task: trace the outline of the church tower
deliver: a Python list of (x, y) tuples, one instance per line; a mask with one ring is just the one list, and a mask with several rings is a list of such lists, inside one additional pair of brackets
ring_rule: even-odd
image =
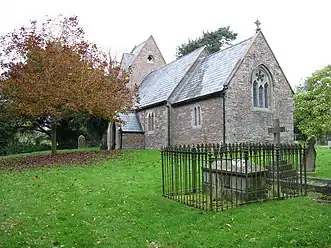
[(167, 64), (166, 63), (152, 35), (147, 40), (137, 46), (134, 47), (130, 53), (124, 53), (122, 57), (121, 63), (120, 65), (121, 69), (127, 72), (130, 72), (130, 87), (135, 85), (139, 86), (144, 77), (151, 72)]

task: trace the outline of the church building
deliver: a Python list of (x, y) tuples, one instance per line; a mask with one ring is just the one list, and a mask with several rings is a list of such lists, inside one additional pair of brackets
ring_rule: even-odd
[(164, 60), (161, 52), (152, 36), (136, 47), (129, 53), (124, 53), (120, 65), (122, 70), (130, 72), (130, 85), (139, 85), (139, 103), (135, 111), (127, 114), (120, 114), (120, 118), (125, 122), (121, 125), (122, 135), (111, 135), (116, 129), (109, 128), (108, 132), (109, 142), (115, 141), (117, 147), (120, 143), (123, 149), (141, 149), (159, 148), (163, 146), (183, 144), (255, 142), (273, 142), (273, 135), (268, 133), (268, 128), (273, 127), (273, 120), (278, 118), (281, 125), (285, 127), (285, 132), (281, 133), (281, 142), (293, 142), (293, 101), (294, 93), (261, 30), (258, 28), (254, 36), (212, 54), (207, 51), (206, 47), (202, 47), (168, 64)]

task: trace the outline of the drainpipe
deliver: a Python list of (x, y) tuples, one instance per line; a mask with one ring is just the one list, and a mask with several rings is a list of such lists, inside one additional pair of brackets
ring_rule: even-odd
[(167, 146), (170, 146), (171, 142), (170, 129), (170, 108), (171, 106), (169, 102), (168, 101), (166, 105), (167, 109)]
[(226, 112), (225, 103), (225, 91), (229, 88), (226, 86), (224, 86), (222, 95), (223, 101), (222, 100), (223, 110), (223, 144), (227, 143), (226, 142), (226, 121), (225, 117), (226, 119), (225, 110)]

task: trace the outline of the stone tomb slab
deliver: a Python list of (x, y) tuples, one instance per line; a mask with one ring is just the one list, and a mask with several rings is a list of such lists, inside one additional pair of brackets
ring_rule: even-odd
[(247, 161), (247, 167), (245, 160), (238, 159), (219, 160), (215, 161), (211, 164), (211, 168), (207, 166), (203, 168), (203, 189), (205, 193), (212, 191), (213, 198), (218, 200), (223, 199), (230, 201), (254, 201), (260, 199), (266, 199), (268, 194), (266, 179), (267, 170), (264, 168), (249, 161)]

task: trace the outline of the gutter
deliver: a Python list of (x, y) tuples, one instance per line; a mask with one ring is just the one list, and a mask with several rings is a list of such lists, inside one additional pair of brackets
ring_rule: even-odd
[(161, 106), (168, 103), (166, 102), (168, 101), (164, 100), (163, 101), (147, 105), (141, 107), (137, 107), (137, 111), (139, 111), (152, 108), (154, 107)]

